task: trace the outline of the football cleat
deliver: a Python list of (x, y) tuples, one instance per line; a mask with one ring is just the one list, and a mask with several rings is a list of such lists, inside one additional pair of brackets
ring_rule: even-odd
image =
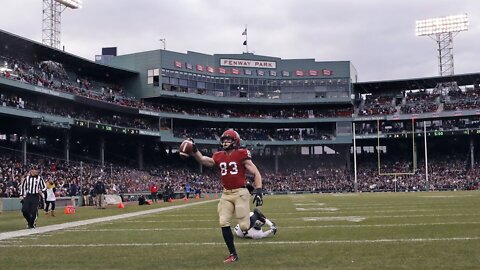
[(232, 263), (238, 260), (238, 256), (235, 254), (230, 254), (224, 261), (224, 263)]

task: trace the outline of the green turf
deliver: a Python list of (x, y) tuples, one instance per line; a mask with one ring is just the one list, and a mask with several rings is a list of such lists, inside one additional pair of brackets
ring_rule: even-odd
[[(153, 214), (90, 225), (38, 235), (0, 241), (0, 269), (480, 269), (480, 191), (466, 192), (398, 193), (385, 193), (297, 195), (266, 196), (262, 211), (279, 226), (279, 232), (273, 237), (260, 240), (235, 239), (240, 260), (232, 265), (224, 266), (222, 261), (228, 253), (218, 228), (215, 202)], [(62, 213), (56, 218), (40, 216), (39, 225), (110, 215), (173, 205), (162, 203), (154, 206), (141, 207), (130, 205), (123, 209), (112, 208), (105, 210), (82, 208), (75, 215), (67, 216)], [(23, 228), (24, 224), (21, 214), (17, 212), (0, 214), (0, 227), (2, 231)]]

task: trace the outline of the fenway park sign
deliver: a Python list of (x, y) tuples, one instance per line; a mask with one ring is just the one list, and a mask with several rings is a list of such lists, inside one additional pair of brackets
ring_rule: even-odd
[(247, 60), (229, 59), (220, 59), (220, 65), (223, 66), (239, 67), (256, 68), (266, 68), (275, 69), (276, 67), (276, 62), (270, 61)]

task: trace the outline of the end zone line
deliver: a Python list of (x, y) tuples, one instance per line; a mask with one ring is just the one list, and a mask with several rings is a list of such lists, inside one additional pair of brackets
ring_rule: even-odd
[(105, 222), (109, 222), (115, 220), (127, 218), (144, 215), (162, 212), (171, 210), (184, 208), (197, 205), (218, 201), (218, 199), (212, 200), (187, 204), (166, 207), (136, 212), (117, 215), (90, 219), (72, 222), (52, 225), (40, 227), (33, 229), (26, 229), (15, 231), (0, 233), (0, 241), (13, 238), (55, 231), (60, 230), (97, 223)]

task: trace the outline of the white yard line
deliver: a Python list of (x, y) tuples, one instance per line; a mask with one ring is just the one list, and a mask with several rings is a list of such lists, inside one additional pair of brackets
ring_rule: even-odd
[(297, 208), (294, 210), (299, 211), (317, 211), (324, 212), (322, 211), (330, 212), (334, 212), (339, 210), (338, 208), (332, 207), (325, 207), (321, 208)]
[(324, 203), (294, 203), (295, 206), (323, 206), (326, 204)]
[[(435, 223), (418, 223), (396, 224), (368, 224), (360, 225), (362, 224), (354, 225), (322, 225), (300, 226), (282, 226), (278, 227), (282, 230), (289, 229), (298, 229), (321, 228), (346, 228), (381, 227), (403, 227), (426, 226), (433, 226), (456, 225), (465, 225), (480, 224), (480, 222), (439, 222)], [(218, 227), (196, 227), (194, 228), (139, 228), (117, 229), (112, 228), (110, 229), (98, 229), (80, 228), (68, 229), (65, 231), (72, 232), (110, 232), (133, 231), (191, 231), (218, 230)]]
[(60, 224), (38, 227), (34, 229), (27, 229), (15, 231), (0, 233), (0, 240), (4, 240), (13, 238), (55, 231), (70, 228), (92, 224), (96, 223), (109, 222), (115, 220), (156, 213), (193, 206), (207, 203), (219, 200), (208, 200), (210, 201), (197, 202), (193, 203), (154, 209), (112, 216), (91, 219), (79, 221)]
[(123, 222), (130, 223), (175, 223), (179, 221), (184, 222), (218, 222), (218, 219), (190, 219), (186, 220), (127, 220)]
[[(377, 243), (407, 243), (424, 242), (447, 241), (465, 241), (480, 240), (480, 237), (453, 237), (449, 238), (414, 238), (392, 239), (379, 239), (343, 240), (323, 240), (301, 241), (249, 241), (237, 242), (236, 245), (309, 245), (332, 244), (354, 244)], [(36, 244), (26, 245), (24, 244), (18, 245), (10, 243), (9, 245), (2, 245), (0, 242), (0, 247), (20, 248), (27, 247), (41, 247), (56, 248), (79, 247), (126, 247), (159, 246), (202, 246), (225, 245), (225, 242), (187, 242), (183, 243), (173, 242), (167, 243), (127, 243), (97, 244)]]

